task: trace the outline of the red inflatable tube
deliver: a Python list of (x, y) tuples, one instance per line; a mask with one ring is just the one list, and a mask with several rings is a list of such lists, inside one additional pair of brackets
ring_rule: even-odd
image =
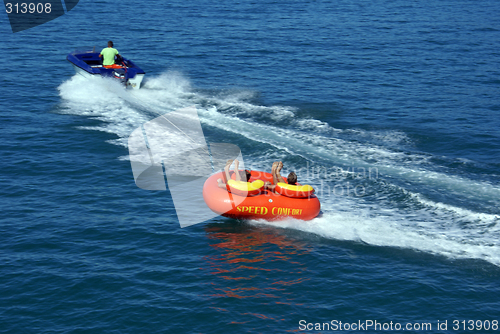
[[(223, 179), (223, 172), (215, 174), (208, 178), (203, 187), (203, 197), (208, 207), (217, 214), (227, 217), (239, 219), (265, 219), (270, 221), (291, 218), (303, 220), (310, 220), (316, 217), (320, 211), (320, 203), (318, 199), (315, 195), (305, 198), (294, 198), (288, 197), (266, 190), (262, 190), (258, 195), (252, 196), (241, 196), (233, 193), (229, 193), (225, 188), (220, 188), (217, 183), (217, 179)], [(258, 171), (252, 171), (250, 182), (257, 180), (268, 181), (272, 182), (272, 174)]]

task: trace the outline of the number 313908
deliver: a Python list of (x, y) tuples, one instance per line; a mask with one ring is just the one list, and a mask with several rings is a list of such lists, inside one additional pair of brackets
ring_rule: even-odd
[(28, 13), (32, 14), (36, 12), (37, 14), (45, 13), (47, 14), (51, 12), (51, 3), (19, 3), (21, 4), (17, 3), (14, 4), (10, 3), (6, 3), (6, 10), (7, 14), (15, 13), (16, 14), (20, 14), (18, 13), (24, 14)]
[(498, 320), (492, 320), (494, 321), (486, 320), (476, 320), (478, 321), (471, 320), (465, 321), (467, 320), (458, 321), (460, 320), (453, 320), (453, 330), (493, 330), (495, 331), (499, 329), (499, 324)]

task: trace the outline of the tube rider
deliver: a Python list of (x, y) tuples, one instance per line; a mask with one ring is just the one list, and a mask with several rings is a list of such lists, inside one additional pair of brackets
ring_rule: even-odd
[(271, 190), (271, 191), (275, 191), (276, 185), (279, 183), (287, 183), (290, 185), (296, 185), (297, 181), (297, 176), (295, 172), (290, 172), (288, 176), (286, 182), (285, 179), (280, 175), (280, 171), (281, 171), (283, 167), (283, 163), (280, 161), (278, 162), (274, 162), (272, 166), (272, 173), (273, 181), (272, 185), (269, 181), (265, 182), (265, 188)]
[[(239, 166), (239, 162), (236, 158), (236, 160), (234, 160), (234, 170), (236, 181), (241, 182), (239, 181), (247, 182), (250, 180), (251, 176), (251, 172), (248, 170), (240, 171), (238, 170)], [(232, 164), (233, 160), (228, 160), (224, 169), (225, 173), (223, 175), (224, 180), (223, 180), (219, 178), (217, 181), (219, 187), (222, 188), (227, 189), (228, 187), (227, 182), (232, 179), (231, 178), (229, 171), (230, 165)]]
[(110, 41), (108, 43), (108, 47), (103, 49), (99, 55), (100, 58), (103, 58), (103, 67), (108, 68), (122, 68), (122, 66), (115, 64), (115, 56), (120, 57), (118, 50), (114, 49), (113, 47), (113, 43), (114, 42)]
[(217, 179), (218, 187), (225, 189), (229, 192), (242, 196), (252, 196), (260, 194), (262, 189), (266, 189), (288, 197), (299, 198), (310, 198), (315, 191), (314, 188), (309, 185), (297, 185), (297, 176), (295, 172), (290, 172), (286, 180), (280, 175), (283, 165), (281, 161), (272, 163), (272, 173), (273, 183), (268, 181), (256, 180), (250, 183), (251, 174), (250, 170), (238, 171), (239, 163), (238, 159), (234, 161), (235, 165), (234, 173), (235, 175), (235, 180), (231, 179), (231, 176), (229, 170), (232, 160), (228, 160), (224, 169), (223, 178), (225, 180)]
[[(297, 185), (297, 176), (295, 172), (290, 172), (286, 180), (279, 174), (283, 167), (283, 164), (280, 160), (279, 162), (274, 162), (272, 166), (272, 171), (273, 183), (266, 181), (264, 184), (264, 188), (275, 192), (276, 185), (279, 183), (286, 183), (290, 185)], [(235, 166), (234, 168), (235, 178), (237, 182), (249, 182), (251, 177), (251, 173), (249, 170), (239, 171), (239, 162), (236, 158), (234, 161)], [(234, 160), (228, 160), (224, 169), (225, 173), (223, 175), (224, 180), (219, 178), (217, 181), (219, 187), (225, 189), (229, 191), (228, 180), (232, 180), (229, 171), (230, 166)]]

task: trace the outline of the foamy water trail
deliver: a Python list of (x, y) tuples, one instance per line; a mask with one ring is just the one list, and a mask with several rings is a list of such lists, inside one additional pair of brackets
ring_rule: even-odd
[[(500, 266), (500, 211), (500, 187), (478, 178), (470, 179), (465, 176), (447, 173), (444, 167), (431, 163), (431, 155), (390, 148), (401, 143), (408, 144), (409, 139), (402, 131), (371, 132), (354, 129), (339, 129), (319, 120), (298, 117), (296, 108), (284, 106), (261, 106), (251, 103), (253, 92), (223, 92), (211, 95), (193, 90), (188, 79), (177, 73), (165, 73), (158, 77), (149, 79), (140, 91), (127, 91), (114, 81), (99, 79), (87, 79), (76, 76), (59, 86), (65, 112), (99, 119), (103, 124), (86, 129), (115, 133), (118, 137), (114, 144), (125, 145), (131, 132), (149, 120), (174, 110), (193, 105), (197, 107), (202, 124), (217, 130), (222, 136), (226, 133), (238, 136), (243, 140), (263, 144), (269, 148), (259, 155), (255, 152), (246, 155), (245, 161), (255, 169), (268, 170), (274, 160), (283, 159), (283, 152), (324, 170), (314, 173), (293, 161), (287, 168), (300, 171), (299, 179), (316, 187), (328, 186), (330, 190), (340, 184), (344, 187), (346, 180), (367, 189), (371, 196), (354, 196), (350, 193), (318, 192), (322, 205), (323, 216), (308, 222), (290, 220), (271, 224), (285, 228), (291, 228), (320, 235), (326, 238), (363, 242), (371, 245), (407, 248), (455, 258), (469, 258), (482, 259)], [(356, 173), (360, 170), (376, 169), (377, 177), (356, 179)], [(340, 168), (344, 174), (340, 179), (331, 176)], [(445, 194), (441, 201), (432, 196), (436, 193)], [(210, 142), (218, 142), (220, 138), (206, 138)], [(459, 204), (469, 202), (476, 204), (472, 206)]]
[[(442, 222), (429, 220), (421, 223), (420, 226), (409, 225), (405, 215), (386, 216), (378, 216), (373, 210), (361, 211), (357, 207), (351, 212), (331, 210), (320, 217), (308, 222), (289, 220), (275, 223), (271, 225), (283, 228), (290, 228), (319, 235), (325, 238), (361, 242), (375, 246), (407, 248), (456, 259), (476, 259), (485, 260), (500, 267), (500, 245), (498, 241), (498, 225), (494, 223), (496, 228), (490, 236), (478, 238), (470, 235), (462, 229), (450, 224), (445, 228), (439, 228)], [(271, 224), (265, 221), (254, 221), (253, 224)]]

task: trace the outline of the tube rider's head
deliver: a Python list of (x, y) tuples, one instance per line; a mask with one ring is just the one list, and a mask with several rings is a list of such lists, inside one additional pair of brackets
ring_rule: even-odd
[(297, 182), (297, 176), (295, 172), (290, 172), (287, 178), (287, 180), (288, 184), (293, 185), (295, 185)]
[(242, 181), (249, 182), (249, 181), (251, 177), (251, 172), (248, 170), (243, 170), (245, 171), (240, 171), (240, 176), (242, 180)]
[(111, 49), (114, 45), (112, 41), (108, 41), (108, 47), (111, 47)]

